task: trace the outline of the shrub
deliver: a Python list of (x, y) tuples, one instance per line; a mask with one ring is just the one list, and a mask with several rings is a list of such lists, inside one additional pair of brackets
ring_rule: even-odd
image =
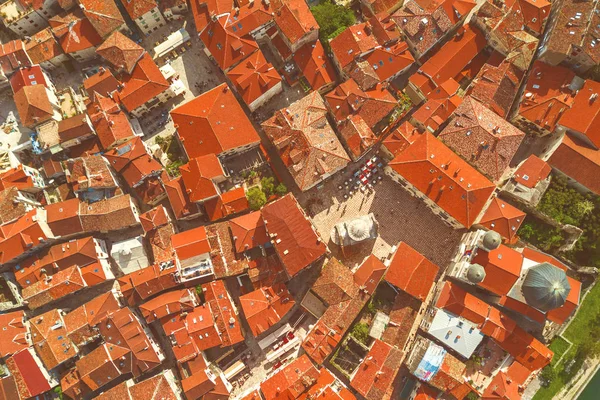
[(260, 182), (262, 190), (265, 194), (268, 197), (272, 195), (274, 193), (275, 189), (275, 181), (273, 177), (263, 177)]
[(544, 387), (548, 387), (551, 383), (556, 377), (556, 371), (550, 364), (543, 369), (542, 370), (540, 374), (540, 384)]
[(366, 345), (368, 340), (369, 326), (365, 323), (357, 323), (353, 326), (351, 334), (355, 339)]
[(311, 11), (319, 25), (319, 35), (323, 45), (326, 50), (330, 50), (329, 40), (334, 38), (342, 32), (347, 27), (354, 25), (355, 21), (355, 16), (351, 9), (334, 3), (330, 0), (326, 0), (311, 8)]
[(267, 201), (265, 194), (258, 186), (254, 186), (249, 189), (246, 194), (249, 204), (250, 208), (255, 211), (260, 209)]
[(287, 189), (287, 188), (283, 183), (279, 183), (275, 188), (275, 194), (279, 195), (277, 196), (282, 196), (286, 194), (288, 190)]

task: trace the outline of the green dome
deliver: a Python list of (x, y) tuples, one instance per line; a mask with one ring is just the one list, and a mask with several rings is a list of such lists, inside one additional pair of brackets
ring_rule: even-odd
[(490, 251), (494, 250), (498, 248), (502, 242), (502, 238), (500, 234), (492, 230), (488, 230), (484, 235), (482, 240), (482, 244), (485, 250)]
[(469, 282), (476, 284), (480, 283), (485, 279), (486, 273), (484, 267), (479, 264), (475, 263), (470, 265), (467, 270), (467, 274), (466, 275)]
[(570, 292), (571, 288), (566, 275), (564, 271), (557, 267), (549, 263), (545, 262), (537, 265), (529, 269), (521, 287), (522, 293), (527, 303), (528, 304), (544, 312), (561, 307), (565, 302)]

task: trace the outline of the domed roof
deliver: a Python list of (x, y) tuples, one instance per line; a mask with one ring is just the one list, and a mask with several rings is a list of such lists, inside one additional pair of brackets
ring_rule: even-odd
[(481, 282), (485, 279), (486, 273), (484, 267), (479, 264), (475, 263), (469, 266), (467, 270), (467, 274), (466, 275), (468, 280), (473, 283), (477, 284)]
[(370, 227), (368, 222), (363, 219), (355, 219), (349, 223), (347, 227), (348, 233), (351, 239), (358, 242), (364, 240), (370, 236)]
[(547, 311), (561, 307), (565, 302), (570, 292), (571, 288), (566, 275), (564, 271), (554, 265), (545, 262), (537, 265), (529, 269), (522, 285), (522, 293), (527, 303), (528, 304), (542, 311)]
[(494, 250), (498, 248), (502, 242), (502, 238), (500, 234), (492, 230), (488, 230), (484, 235), (482, 240), (482, 244), (485, 249), (489, 251)]

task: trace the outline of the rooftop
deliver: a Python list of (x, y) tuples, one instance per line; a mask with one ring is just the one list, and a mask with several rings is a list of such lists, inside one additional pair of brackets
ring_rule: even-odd
[(252, 333), (256, 337), (264, 333), (279, 322), (292, 308), (295, 303), (293, 298), (284, 285), (276, 285), (278, 286), (262, 288), (238, 297), (241, 305), (244, 315)]
[(385, 277), (386, 281), (416, 298), (422, 301), (425, 300), (434, 283), (439, 272), (439, 267), (430, 261), (407, 244), (401, 241), (392, 259)]
[(597, 149), (600, 149), (600, 102), (597, 98), (600, 91), (600, 83), (588, 79), (574, 97), (574, 101), (570, 109), (566, 110), (559, 120), (559, 124), (572, 132), (576, 132), (583, 136), (582, 139), (588, 141), (591, 146)]
[(223, 83), (188, 102), (170, 111), (176, 128), (178, 136), (182, 143), (189, 159), (213, 153), (218, 155), (224, 152), (259, 142), (259, 137), (251, 123), (226, 83)]
[(501, 234), (503, 238), (507, 239), (511, 243), (517, 240), (517, 232), (524, 220), (526, 216), (524, 212), (504, 201), (498, 198), (494, 198), (478, 223), (489, 229), (493, 230)]
[[(145, 52), (143, 48), (139, 46), (126, 36), (119, 31), (115, 31), (99, 46), (97, 47), (96, 52), (98, 54), (117, 69), (123, 69), (126, 73), (131, 73), (138, 62)], [(126, 1), (125, 3), (126, 7), (130, 4), (138, 4), (143, 1), (132, 1), (134, 2)], [(145, 0), (146, 3), (152, 3), (156, 6), (154, 2), (149, 0)]]
[(288, 108), (277, 111), (274, 116), (262, 124), (263, 129), (276, 148), (283, 162), (301, 190), (306, 190), (314, 186), (328, 176), (346, 166), (350, 160), (327, 119), (327, 109), (321, 96), (317, 91), (312, 93), (290, 105)]
[(268, 63), (260, 49), (253, 53), (242, 62), (228, 72), (227, 75), (241, 95), (247, 105), (251, 104), (281, 82), (282, 78), (272, 64)]
[(118, 99), (128, 111), (132, 111), (158, 96), (169, 88), (169, 84), (164, 77), (156, 64), (148, 53), (143, 54), (133, 69), (132, 72), (121, 80), (122, 88), (118, 93)]
[(565, 134), (560, 144), (548, 160), (548, 164), (565, 174), (596, 194), (600, 194), (600, 182), (597, 178), (600, 171), (600, 151), (588, 147), (585, 143), (569, 134)]
[(389, 163), (390, 167), (441, 207), (447, 213), (466, 227), (470, 227), (476, 220), (495, 188), (493, 184), (431, 134), (427, 132), (422, 135), (403, 151), (397, 154), (395, 158)]

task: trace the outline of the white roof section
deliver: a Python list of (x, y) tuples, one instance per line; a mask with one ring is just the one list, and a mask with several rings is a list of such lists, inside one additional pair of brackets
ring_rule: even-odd
[(127, 274), (149, 266), (149, 262), (143, 244), (143, 240), (141, 236), (136, 237), (113, 243), (111, 250), (111, 256), (123, 272)]
[(470, 358), (472, 354), (483, 339), (485, 337), (476, 326), (468, 321), (462, 319), (441, 309), (438, 309), (427, 332), (447, 347), (455, 351), (465, 358)]

